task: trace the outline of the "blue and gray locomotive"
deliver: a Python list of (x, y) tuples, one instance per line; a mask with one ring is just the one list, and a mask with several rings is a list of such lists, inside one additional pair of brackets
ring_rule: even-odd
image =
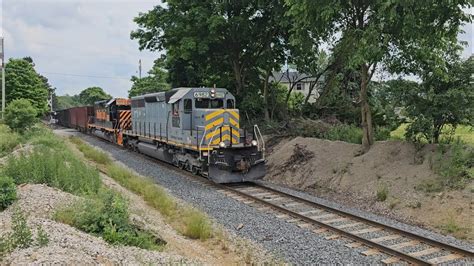
[(177, 88), (169, 91), (149, 94), (131, 98), (131, 127), (119, 131), (123, 138), (123, 145), (137, 151), (187, 170), (195, 174), (200, 174), (207, 177), (217, 183), (225, 183), (249, 181), (260, 179), (265, 175), (264, 141), (257, 125), (250, 130), (242, 130), (239, 125), (240, 117), (239, 111), (235, 105), (235, 98), (228, 90), (221, 88)]

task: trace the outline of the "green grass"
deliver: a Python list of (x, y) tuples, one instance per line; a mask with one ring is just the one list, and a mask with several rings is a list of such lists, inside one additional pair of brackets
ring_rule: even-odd
[[(182, 234), (191, 238), (205, 240), (212, 236), (213, 232), (211, 223), (208, 217), (203, 213), (191, 207), (178, 204), (175, 199), (168, 194), (163, 188), (155, 184), (152, 179), (135, 174), (128, 169), (112, 162), (106, 154), (92, 147), (78, 138), (74, 137), (69, 139), (77, 146), (79, 150), (83, 152), (86, 158), (101, 165), (103, 170), (112, 178), (124, 187), (138, 195), (142, 196), (146, 203), (157, 210)], [(108, 158), (104, 160), (102, 155), (98, 156), (96, 154), (102, 154)], [(97, 158), (102, 158), (98, 161)]]
[(0, 124), (0, 157), (2, 157), (6, 155), (12, 151), (20, 142), (20, 135), (11, 131), (8, 126), (4, 125), (5, 124)]
[[(474, 129), (470, 126), (463, 125), (459, 125), (456, 129), (453, 137), (456, 139), (458, 138), (463, 142), (470, 145), (474, 146)], [(407, 128), (409, 124), (408, 123), (404, 123), (390, 133), (390, 137), (393, 139), (404, 140), (405, 138), (405, 133)], [(443, 132), (447, 132), (451, 129), (447, 126)], [(443, 143), (443, 138), (439, 141)]]
[(388, 190), (387, 186), (383, 185), (378, 188), (376, 195), (377, 200), (382, 202), (386, 200), (388, 196)]
[(71, 142), (75, 144), (78, 149), (83, 153), (86, 158), (91, 160), (99, 164), (103, 165), (107, 165), (111, 163), (112, 163), (112, 161), (110, 157), (104, 152), (100, 151), (85, 143), (83, 141), (76, 137), (70, 137)]

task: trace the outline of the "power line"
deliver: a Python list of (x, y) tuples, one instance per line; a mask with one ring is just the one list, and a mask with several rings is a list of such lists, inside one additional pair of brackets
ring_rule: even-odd
[[(39, 71), (37, 73), (42, 74), (40, 73), (51, 75), (60, 75), (64, 76), (81, 77), (94, 78), (113, 79), (117, 79), (126, 80), (130, 81), (130, 78), (121, 77), (117, 76), (99, 76), (95, 75), (77, 74), (65, 73), (57, 72), (53, 72)], [(7, 68), (9, 71), (24, 72), (22, 69), (11, 68)]]

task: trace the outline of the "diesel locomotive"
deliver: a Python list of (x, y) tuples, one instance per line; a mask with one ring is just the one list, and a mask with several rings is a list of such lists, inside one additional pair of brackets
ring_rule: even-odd
[(95, 103), (93, 115), (89, 119), (87, 126), (87, 131), (94, 135), (176, 166), (196, 174), (202, 175), (217, 183), (228, 183), (250, 181), (260, 179), (265, 175), (265, 146), (263, 138), (257, 125), (249, 129), (240, 129), (240, 114), (236, 106), (235, 97), (227, 90), (223, 88), (203, 88), (178, 88), (167, 91), (137, 96), (130, 99), (116, 98)]

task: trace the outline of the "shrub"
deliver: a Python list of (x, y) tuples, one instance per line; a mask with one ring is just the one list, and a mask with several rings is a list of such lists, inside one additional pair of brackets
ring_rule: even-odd
[(3, 176), (0, 175), (0, 211), (2, 211), (5, 209), (15, 201), (17, 197), (16, 188), (16, 186), (13, 179), (9, 177)]
[(323, 138), (331, 140), (337, 140), (344, 141), (357, 144), (361, 144), (362, 140), (362, 129), (353, 125), (349, 125), (343, 124), (342, 125), (338, 125), (330, 128), (323, 136)]
[(9, 127), (15, 131), (19, 132), (23, 132), (33, 126), (37, 120), (36, 118), (37, 114), (37, 110), (33, 106), (29, 100), (23, 99), (16, 99), (11, 102), (5, 109), (5, 122)]
[(388, 196), (388, 190), (387, 186), (383, 185), (378, 188), (376, 195), (377, 200), (382, 202), (386, 200)]
[(385, 127), (377, 127), (374, 132), (375, 134), (374, 136), (376, 141), (382, 141), (390, 139), (390, 135), (391, 131), (389, 128)]
[(28, 227), (26, 218), (23, 212), (19, 208), (14, 210), (12, 218), (12, 226), (13, 232), (11, 236), (11, 241), (13, 249), (17, 247), (22, 248), (26, 248), (30, 247), (33, 241), (32, 233), (29, 227)]
[(55, 219), (61, 222), (68, 224), (88, 233), (103, 237), (104, 240), (112, 244), (119, 244), (135, 246), (147, 249), (160, 249), (165, 242), (155, 237), (152, 233), (146, 231), (142, 231), (129, 223), (128, 203), (124, 198), (110, 190), (103, 189), (93, 198), (78, 202), (72, 206), (59, 210), (55, 214)]
[(37, 234), (36, 241), (39, 247), (43, 247), (47, 245), (48, 245), (49, 241), (49, 237), (47, 233), (43, 230), (42, 226), (40, 224), (37, 229)]

